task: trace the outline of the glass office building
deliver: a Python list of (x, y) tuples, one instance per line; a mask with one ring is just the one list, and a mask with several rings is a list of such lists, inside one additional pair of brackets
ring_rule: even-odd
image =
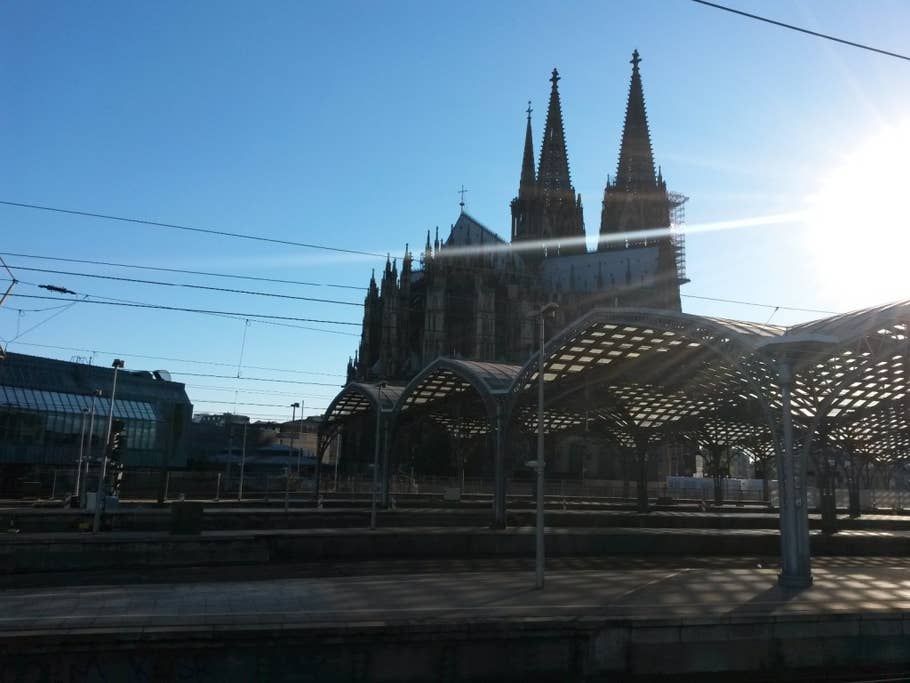
[[(104, 443), (110, 411), (114, 369), (13, 353), (8, 353), (0, 362), (0, 465), (39, 465), (74, 466), (78, 459), (80, 442), (85, 433), (85, 445), (95, 457), (99, 456)], [(118, 372), (113, 418), (125, 423), (126, 439), (125, 466), (178, 468), (186, 465), (185, 431), (191, 420), (192, 409), (183, 384), (172, 382), (165, 371), (153, 372), (122, 370)], [(88, 439), (90, 424), (93, 432)]]

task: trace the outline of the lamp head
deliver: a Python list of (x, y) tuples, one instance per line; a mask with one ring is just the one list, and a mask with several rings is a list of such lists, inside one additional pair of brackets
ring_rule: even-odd
[(117, 368), (122, 369), (124, 366), (124, 361), (118, 358), (113, 360), (112, 367), (116, 369)]

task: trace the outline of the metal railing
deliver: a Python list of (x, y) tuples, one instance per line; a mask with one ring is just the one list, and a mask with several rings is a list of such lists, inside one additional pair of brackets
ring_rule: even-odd
[[(120, 486), (120, 499), (125, 500), (157, 500), (161, 493), (166, 500), (188, 499), (205, 500), (237, 500), (240, 482), (239, 471), (230, 473), (207, 471), (128, 469), (124, 473)], [(41, 500), (60, 499), (74, 491), (76, 477), (76, 468), (40, 467), (14, 479), (0, 477), (0, 499)], [(442, 497), (447, 491), (457, 490), (459, 496), (493, 496), (493, 479), (485, 477), (467, 477), (421, 476), (413, 478), (399, 475), (391, 478), (388, 489), (391, 495), (421, 495)], [(545, 495), (550, 498), (602, 499), (606, 500), (635, 499), (637, 495), (636, 483), (618, 480), (551, 478), (545, 482)], [(280, 472), (254, 472), (243, 475), (243, 500), (276, 500), (286, 495), (313, 496), (313, 479), (309, 476), (286, 475)], [(668, 484), (664, 482), (648, 482), (648, 494), (650, 499), (696, 500), (710, 504), (714, 499), (713, 480), (705, 479), (694, 485)], [(910, 491), (875, 489), (860, 489), (860, 504), (863, 511), (910, 509)], [(323, 476), (321, 494), (336, 497), (369, 497), (373, 480), (369, 475), (340, 477), (335, 482), (331, 476)], [(730, 504), (768, 502), (775, 507), (778, 502), (776, 481), (769, 481), (767, 502), (762, 490), (740, 488), (735, 480), (724, 480), (723, 501)], [(506, 489), (510, 497), (534, 497), (534, 480), (528, 478), (508, 480)], [(821, 499), (818, 488), (810, 487), (807, 492), (809, 509), (816, 509)], [(839, 508), (847, 508), (849, 501), (848, 489), (836, 489), (836, 503)], [(86, 489), (93, 492), (97, 485), (97, 467), (89, 471)]]

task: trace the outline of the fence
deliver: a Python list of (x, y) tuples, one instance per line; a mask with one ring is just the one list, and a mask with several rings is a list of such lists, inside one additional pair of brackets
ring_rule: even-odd
[[(240, 476), (235, 470), (230, 477), (221, 472), (175, 470), (135, 469), (124, 470), (120, 488), (120, 497), (125, 500), (156, 500), (161, 493), (168, 500), (183, 498), (202, 500), (235, 499), (239, 498)], [(0, 477), (0, 499), (58, 499), (75, 490), (76, 468), (48, 468), (38, 468), (15, 480)], [(389, 483), (391, 495), (414, 494), (442, 496), (446, 489), (459, 489), (462, 495), (493, 495), (493, 482), (491, 478), (425, 476), (421, 477), (393, 476)], [(637, 495), (636, 483), (617, 480), (549, 478), (545, 483), (545, 495), (553, 498), (634, 499)], [(282, 498), (286, 493), (296, 497), (313, 495), (312, 477), (298, 477), (294, 474), (255, 472), (244, 474), (242, 498), (264, 500)], [(665, 482), (648, 482), (648, 496), (653, 499), (662, 497), (712, 502), (714, 498), (714, 483), (712, 479), (672, 477)], [(875, 489), (860, 489), (860, 504), (863, 511), (882, 509), (899, 511), (910, 507), (910, 491)], [(340, 496), (370, 496), (373, 480), (369, 477), (342, 477), (335, 481), (330, 473), (323, 473), (322, 493)], [(723, 483), (723, 501), (731, 503), (754, 503), (765, 502), (760, 480), (724, 479)], [(528, 478), (510, 480), (506, 487), (510, 496), (535, 496), (536, 480)], [(810, 487), (807, 492), (809, 509), (817, 509), (820, 499), (818, 488)], [(836, 502), (839, 509), (848, 507), (849, 493), (846, 489), (836, 489)], [(97, 486), (98, 470), (95, 466), (88, 474), (86, 490), (93, 491)], [(769, 481), (769, 503), (774, 506), (778, 505), (777, 481)]]

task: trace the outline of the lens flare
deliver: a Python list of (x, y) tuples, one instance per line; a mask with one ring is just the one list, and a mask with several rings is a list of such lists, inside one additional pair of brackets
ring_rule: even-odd
[(807, 249), (819, 290), (836, 300), (839, 307), (851, 308), (879, 302), (910, 298), (910, 208), (904, 195), (908, 190), (910, 155), (910, 118), (883, 130), (863, 142), (824, 177), (816, 192), (807, 198)]

